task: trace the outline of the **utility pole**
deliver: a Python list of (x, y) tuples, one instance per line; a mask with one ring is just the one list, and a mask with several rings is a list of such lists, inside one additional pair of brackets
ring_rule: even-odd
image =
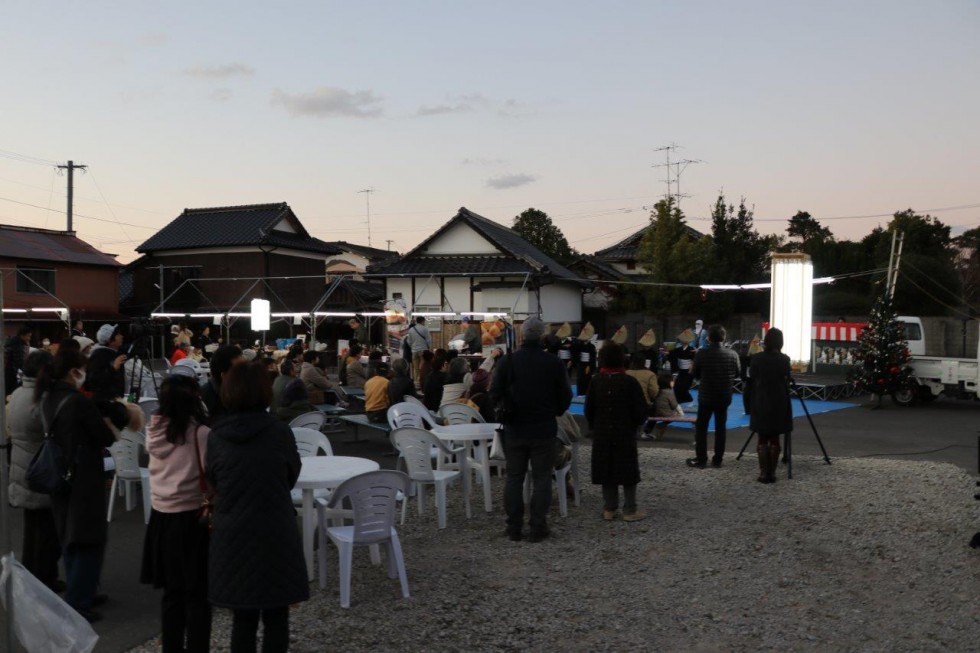
[(361, 190), (356, 192), (365, 194), (366, 202), (366, 219), (368, 238), (368, 246), (370, 247), (372, 243), (371, 236), (370, 213), (370, 195), (376, 190), (372, 187), (370, 188)]
[(893, 300), (900, 268), (901, 257), (904, 240), (904, 232), (899, 232), (897, 253), (895, 255), (894, 269), (892, 273), (889, 292), (889, 300)]
[(68, 177), (67, 182), (67, 232), (73, 232), (73, 174), (75, 169), (83, 170), (87, 168), (87, 165), (76, 165), (70, 159), (66, 165), (58, 165), (57, 168), (62, 169), (66, 169)]
[(391, 251), (391, 244), (396, 241), (394, 241), (390, 239), (388, 239), (385, 241), (387, 245), (387, 251)]

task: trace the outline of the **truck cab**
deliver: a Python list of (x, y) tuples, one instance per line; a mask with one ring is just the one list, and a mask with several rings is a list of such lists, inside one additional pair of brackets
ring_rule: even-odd
[(926, 352), (924, 331), (921, 318), (912, 316), (898, 316), (897, 321), (903, 324), (907, 343), (908, 349), (912, 357), (920, 357), (925, 356)]

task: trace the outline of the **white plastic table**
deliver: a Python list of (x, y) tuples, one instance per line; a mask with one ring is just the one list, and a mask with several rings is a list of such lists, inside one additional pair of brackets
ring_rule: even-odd
[(313, 564), (313, 543), (316, 526), (314, 508), (314, 490), (319, 489), (334, 489), (344, 481), (360, 474), (381, 469), (378, 463), (364, 458), (340, 456), (309, 456), (301, 458), (302, 466), (295, 488), (303, 490), (303, 544), (304, 556), (308, 572), (308, 580), (312, 581), (314, 577)]
[(473, 423), (469, 424), (461, 424), (432, 427), (431, 432), (445, 442), (472, 442), (474, 446), (474, 460), (480, 467), (484, 495), (485, 509), (488, 513), (492, 511), (492, 496), (490, 483), (489, 446), (493, 439), (495, 431), (501, 426), (497, 423)]

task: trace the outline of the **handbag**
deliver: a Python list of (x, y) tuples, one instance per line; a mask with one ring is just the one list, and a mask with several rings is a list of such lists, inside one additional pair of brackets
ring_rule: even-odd
[(502, 461), (506, 459), (504, 449), (502, 428), (498, 428), (494, 433), (494, 435), (490, 449), (489, 455), (489, 459), (492, 460)]
[(51, 428), (62, 408), (72, 395), (65, 396), (57, 406), (50, 425), (47, 420), (42, 406), (49, 395), (45, 394), (40, 403), (39, 410), (44, 432), (44, 438), (41, 445), (28, 466), (25, 479), (29, 488), (37, 493), (49, 495), (59, 495), (67, 493), (70, 489), (73, 469), (69, 464), (63, 448), (54, 438)]
[(200, 453), (198, 441), (198, 427), (195, 427), (194, 436), (195, 458), (199, 473), (199, 487), (202, 494), (202, 502), (198, 512), (198, 521), (201, 526), (207, 528), (208, 532), (211, 532), (213, 528), (213, 510), (212, 497), (205, 476), (202, 464), (200, 458)]

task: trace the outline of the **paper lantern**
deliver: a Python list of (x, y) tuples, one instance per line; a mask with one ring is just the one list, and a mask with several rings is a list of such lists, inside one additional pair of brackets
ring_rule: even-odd
[(813, 267), (809, 256), (801, 253), (772, 253), (771, 279), (772, 279), (769, 326), (778, 328), (783, 332), (784, 342), (782, 353), (786, 354), (795, 366), (803, 368), (809, 365), (811, 357)]
[(270, 301), (262, 299), (253, 299), (251, 302), (251, 310), (250, 314), (251, 322), (251, 329), (254, 331), (265, 331), (269, 330), (271, 317)]

